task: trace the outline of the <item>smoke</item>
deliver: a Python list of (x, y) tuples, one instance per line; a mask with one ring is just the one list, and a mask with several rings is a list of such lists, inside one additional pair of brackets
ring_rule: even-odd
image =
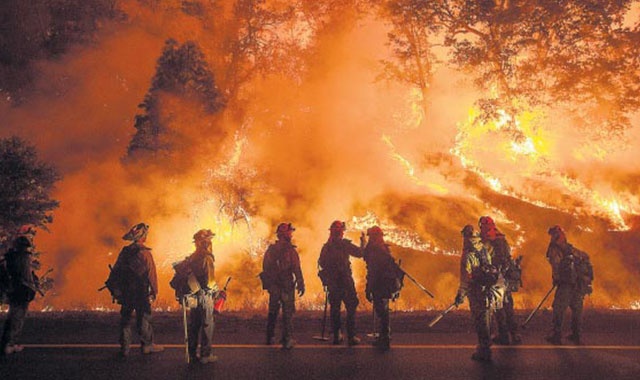
[[(54, 197), (62, 202), (49, 233), (40, 233), (36, 239), (45, 265), (55, 268), (56, 293), (38, 302), (58, 308), (90, 308), (110, 306), (107, 293), (97, 293), (124, 242), (121, 237), (131, 225), (143, 221), (151, 225), (148, 241), (160, 272), (160, 307), (177, 307), (168, 284), (172, 263), (193, 252), (192, 234), (203, 227), (213, 229), (217, 279), (221, 284), (230, 275), (228, 308), (266, 308), (265, 296), (256, 277), (261, 268), (261, 255), (280, 221), (293, 222), (308, 290), (300, 305), (312, 309), (322, 305), (322, 287), (316, 275), (316, 261), (332, 220), (346, 220), (349, 236), (357, 245), (360, 232), (374, 221), (384, 226), (393, 254), (402, 260), (402, 266), (437, 296), (433, 301), (407, 281), (396, 309), (436, 308), (452, 302), (458, 284), (460, 231), (465, 224), (475, 225), (480, 215), (492, 215), (512, 246), (514, 255), (523, 255), (524, 289), (515, 298), (518, 307), (533, 307), (551, 285), (550, 270), (544, 257), (548, 242), (547, 227), (561, 223), (572, 243), (592, 256), (596, 279), (590, 305), (628, 308), (637, 298), (639, 264), (636, 253), (639, 225), (632, 223), (640, 208), (637, 196), (639, 168), (634, 159), (638, 140), (638, 121), (626, 134), (608, 139), (579, 126), (567, 110), (536, 110), (530, 115), (519, 115), (519, 130), (473, 122), (475, 93), (463, 75), (443, 68), (436, 71), (426, 112), (420, 107), (422, 96), (406, 86), (377, 80), (380, 59), (387, 58), (385, 25), (366, 18), (353, 27), (319, 35), (314, 49), (304, 57), (306, 71), (301, 76), (277, 74), (255, 77), (244, 85), (243, 112), (229, 109), (208, 116), (187, 99), (170, 93), (160, 95), (159, 107), (162, 124), (181, 137), (179, 148), (157, 162), (123, 163), (139, 105), (150, 86), (166, 38), (198, 43), (219, 82), (227, 69), (219, 62), (222, 48), (207, 21), (178, 9), (145, 7), (134, 1), (122, 3), (128, 21), (107, 25), (94, 45), (76, 47), (56, 62), (39, 62), (35, 90), (27, 104), (2, 108), (4, 123), (2, 137), (16, 133), (36, 144), (42, 157), (60, 168), (65, 176)], [(352, 258), (356, 285), (362, 295), (365, 271), (362, 260)]]

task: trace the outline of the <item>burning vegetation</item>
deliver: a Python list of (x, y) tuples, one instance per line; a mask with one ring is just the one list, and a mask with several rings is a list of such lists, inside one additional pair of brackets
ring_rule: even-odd
[[(375, 224), (380, 225), (402, 266), (437, 295), (432, 301), (408, 283), (395, 307), (404, 310), (441, 307), (453, 299), (457, 286), (462, 227), (490, 214), (517, 254), (523, 256), (523, 289), (515, 296), (516, 307), (533, 307), (551, 285), (551, 273), (545, 258), (549, 226), (562, 224), (573, 244), (590, 254), (595, 270), (594, 292), (586, 305), (609, 308), (639, 308), (640, 165), (636, 157), (640, 142), (640, 6), (638, 1), (476, 1), (384, 0), (315, 1), (245, 0), (225, 1), (83, 0), (38, 0), (28, 7), (18, 0), (10, 0), (0, 12), (6, 31), (0, 39), (1, 139), (15, 135), (35, 145), (41, 157), (63, 175), (52, 197), (61, 202), (49, 232), (36, 236), (47, 267), (54, 267), (55, 290), (39, 301), (46, 310), (109, 308), (108, 296), (98, 292), (123, 243), (119, 238), (132, 224), (143, 221), (150, 225), (148, 241), (160, 271), (160, 308), (177, 307), (168, 284), (173, 264), (192, 252), (192, 234), (203, 227), (213, 229), (218, 281), (233, 275), (227, 306), (232, 309), (266, 308), (258, 277), (263, 253), (279, 221), (293, 222), (308, 290), (301, 302), (302, 308), (320, 308), (324, 296), (315, 264), (332, 220), (345, 219), (351, 239)], [(355, 283), (361, 296), (364, 285), (364, 263), (353, 261)]]

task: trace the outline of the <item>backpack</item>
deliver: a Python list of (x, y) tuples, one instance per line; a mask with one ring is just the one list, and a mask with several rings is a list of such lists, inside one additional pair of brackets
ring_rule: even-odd
[(524, 256), (520, 256), (514, 260), (512, 258), (504, 274), (505, 279), (507, 286), (507, 290), (511, 292), (518, 292), (520, 287), (522, 286), (522, 276), (521, 261)]
[(139, 256), (139, 251), (137, 247), (127, 246), (122, 251), (114, 268), (109, 264), (110, 274), (105, 282), (105, 286), (111, 294), (113, 301), (122, 304), (125, 297), (135, 296), (134, 293), (138, 293), (148, 291), (148, 282), (145, 276), (145, 270), (143, 261)]
[(180, 300), (186, 296), (192, 295), (201, 289), (200, 285), (192, 270), (190, 257), (187, 257), (183, 260), (173, 264), (174, 274), (169, 284), (173, 290), (174, 288), (176, 300)]
[(574, 251), (574, 257), (576, 257), (575, 263), (576, 279), (578, 287), (584, 294), (592, 294), (592, 284), (594, 277), (592, 264), (591, 263), (588, 254), (572, 247)]

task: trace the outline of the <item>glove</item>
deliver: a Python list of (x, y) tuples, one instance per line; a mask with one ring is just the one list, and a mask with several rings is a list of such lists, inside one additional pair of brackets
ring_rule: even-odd
[(456, 306), (457, 306), (461, 305), (464, 301), (465, 295), (461, 293), (463, 292), (458, 292), (455, 298), (454, 302)]
[(298, 288), (298, 296), (301, 297), (304, 295), (305, 291), (305, 287), (303, 286), (299, 287)]
[(156, 295), (149, 295), (149, 298), (148, 296), (149, 303), (153, 303), (156, 299)]
[(362, 232), (360, 238), (360, 246), (361, 248), (365, 247), (366, 243), (366, 238), (364, 232)]

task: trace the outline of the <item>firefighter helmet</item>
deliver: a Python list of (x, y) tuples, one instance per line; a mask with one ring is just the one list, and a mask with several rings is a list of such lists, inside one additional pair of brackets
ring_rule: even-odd
[(295, 229), (292, 224), (293, 223), (286, 223), (282, 222), (284, 223), (280, 223), (277, 228), (276, 233), (278, 235), (289, 232), (295, 231)]
[(194, 242), (198, 242), (204, 240), (210, 240), (216, 235), (209, 229), (201, 229), (194, 234), (193, 237)]
[(382, 236), (384, 235), (383, 232), (380, 227), (376, 226), (373, 226), (367, 230), (367, 236), (373, 237), (374, 236)]
[(473, 226), (471, 225), (465, 225), (463, 229), (461, 230), (461, 234), (465, 237), (469, 237), (473, 236), (474, 230)]
[(329, 229), (329, 230), (344, 231), (346, 228), (346, 223), (342, 221), (338, 220), (335, 220), (331, 225)]
[(150, 226), (144, 223), (139, 223), (131, 228), (122, 238), (123, 240), (136, 241), (146, 237), (147, 234)]

